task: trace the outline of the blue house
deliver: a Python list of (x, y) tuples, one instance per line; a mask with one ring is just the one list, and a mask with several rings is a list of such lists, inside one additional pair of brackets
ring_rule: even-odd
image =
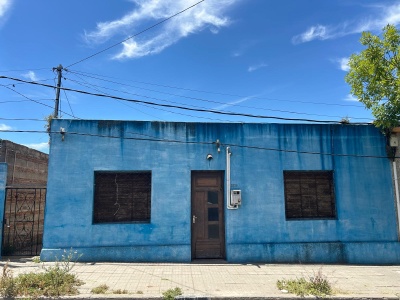
[(264, 262), (386, 264), (400, 263), (400, 248), (391, 164), (391, 160), (386, 157), (386, 138), (372, 125), (224, 123), (200, 123), (74, 120), (54, 119), (52, 125), (47, 197), (42, 260), (52, 260), (66, 249), (72, 248), (82, 254), (81, 259), (86, 261), (189, 262), (196, 259), (224, 259), (229, 262)]

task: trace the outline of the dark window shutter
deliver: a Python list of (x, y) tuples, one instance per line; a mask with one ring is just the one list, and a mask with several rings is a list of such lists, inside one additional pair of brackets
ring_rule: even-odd
[(95, 172), (94, 205), (93, 223), (108, 223), (113, 222), (117, 223), (130, 222), (150, 222), (151, 202), (151, 172)]
[(335, 218), (336, 216), (333, 177), (333, 171), (284, 171), (285, 212), (287, 219), (316, 219)]

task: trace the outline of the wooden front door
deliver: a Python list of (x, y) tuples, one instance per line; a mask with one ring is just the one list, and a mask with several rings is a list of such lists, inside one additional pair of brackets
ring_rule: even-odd
[(219, 171), (210, 172), (198, 171), (192, 171), (192, 193), (191, 197), (192, 205), (192, 259), (207, 258), (225, 258), (225, 239), (223, 193), (224, 195), (223, 180), (223, 172)]

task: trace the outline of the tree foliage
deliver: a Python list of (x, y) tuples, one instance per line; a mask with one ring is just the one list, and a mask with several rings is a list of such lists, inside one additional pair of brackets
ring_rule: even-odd
[(400, 80), (399, 76), (400, 66), (400, 32), (394, 25), (387, 25), (383, 30), (382, 37), (373, 34), (369, 32), (363, 32), (360, 41), (366, 48), (358, 54), (354, 54), (350, 57), (348, 65), (351, 68), (345, 78), (346, 82), (351, 86), (351, 94), (353, 95), (369, 109), (371, 109), (372, 113), (375, 118), (375, 125), (385, 131), (387, 131), (400, 124)]

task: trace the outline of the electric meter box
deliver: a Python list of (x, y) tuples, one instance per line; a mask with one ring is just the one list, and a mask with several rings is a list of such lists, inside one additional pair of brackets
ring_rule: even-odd
[(241, 205), (241, 190), (231, 190), (231, 205), (236, 206)]
[(396, 135), (392, 135), (390, 138), (390, 146), (393, 147), (398, 147), (399, 145), (399, 140), (397, 136)]

